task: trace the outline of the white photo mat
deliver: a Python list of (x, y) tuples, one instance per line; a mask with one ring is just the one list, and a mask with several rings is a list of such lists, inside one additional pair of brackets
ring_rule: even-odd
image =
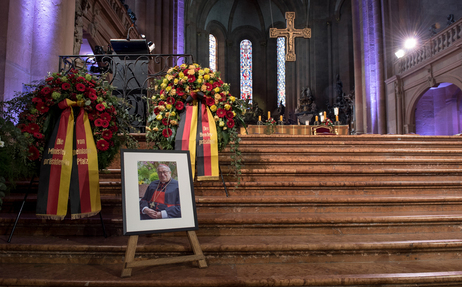
[[(190, 168), (190, 160), (189, 151), (169, 151), (147, 150), (135, 150), (121, 149), (121, 156), (122, 197), (123, 215), (123, 235), (132, 235), (152, 233), (181, 231), (194, 230), (198, 229), (196, 210), (192, 178)], [(138, 178), (138, 162), (150, 162), (175, 162), (177, 167), (179, 192), (180, 196), (181, 218), (174, 218), (145, 220), (140, 219), (139, 185)]]

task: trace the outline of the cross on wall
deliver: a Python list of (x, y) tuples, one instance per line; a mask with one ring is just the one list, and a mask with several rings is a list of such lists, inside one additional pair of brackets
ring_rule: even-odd
[(311, 28), (295, 29), (294, 26), (295, 12), (285, 12), (286, 25), (286, 29), (270, 28), (270, 38), (285, 37), (286, 39), (286, 61), (296, 61), (295, 46), (294, 44), (295, 38), (301, 37), (306, 38), (311, 38)]

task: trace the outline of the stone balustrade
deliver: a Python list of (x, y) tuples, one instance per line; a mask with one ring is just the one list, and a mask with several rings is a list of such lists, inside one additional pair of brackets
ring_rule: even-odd
[(395, 74), (398, 75), (402, 74), (431, 59), (435, 59), (439, 57), (443, 54), (453, 50), (457, 43), (461, 42), (462, 34), (462, 18), (447, 28), (443, 30), (410, 53), (399, 59), (395, 63)]

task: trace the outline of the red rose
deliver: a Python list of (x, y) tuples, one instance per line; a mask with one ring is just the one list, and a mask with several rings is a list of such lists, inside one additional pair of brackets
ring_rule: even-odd
[(175, 104), (175, 108), (179, 111), (183, 110), (184, 108), (184, 103), (180, 101), (177, 101)]
[(113, 134), (111, 130), (104, 130), (102, 133), (102, 137), (107, 140), (110, 140), (112, 138)]
[(45, 80), (48, 82), (52, 81), (54, 78), (53, 77), (49, 77)]
[(80, 76), (77, 78), (77, 81), (83, 81), (86, 79), (84, 77)]
[(170, 125), (169, 124), (169, 120), (167, 118), (163, 118), (162, 120), (162, 124), (166, 126)]
[(43, 139), (44, 137), (44, 135), (42, 133), (36, 132), (32, 134), (34, 135), (33, 136), (38, 139)]
[(212, 84), (208, 83), (206, 83), (207, 91), (211, 91), (213, 88)]
[(213, 98), (209, 97), (207, 97), (206, 100), (206, 104), (209, 106), (211, 106), (215, 104), (215, 100)]
[(116, 133), (118, 130), (118, 128), (115, 124), (114, 126), (111, 126), (110, 128), (113, 133)]
[(91, 92), (88, 96), (88, 98), (91, 98), (89, 99), (93, 101), (97, 99), (97, 95), (92, 93)]
[(164, 94), (164, 90), (163, 89), (160, 91), (160, 95), (163, 95)]
[(63, 83), (61, 87), (62, 87), (63, 90), (67, 90), (71, 87), (69, 83)]
[(36, 98), (35, 96), (32, 100), (33, 103), (38, 103), (43, 101), (39, 98), (37, 96)]
[(226, 116), (228, 119), (232, 119), (234, 117), (234, 113), (232, 111), (228, 111), (226, 112)]
[(44, 113), (48, 112), (49, 111), (49, 107), (44, 103), (42, 102), (38, 102), (36, 106), (36, 108), (39, 112)]
[(101, 127), (102, 125), (102, 119), (99, 118), (94, 121), (96, 122), (94, 122), (96, 127)]
[(216, 82), (214, 82), (213, 85), (213, 89), (217, 88), (215, 87), (220, 87), (220, 83)]
[(89, 120), (93, 121), (94, 119), (94, 114), (90, 113), (88, 113), (88, 116)]
[(97, 149), (103, 151), (104, 151), (108, 150), (109, 146), (109, 143), (104, 139), (100, 139), (100, 141), (99, 139), (97, 143), (96, 146), (97, 144)]
[(226, 110), (222, 108), (219, 108), (216, 113), (218, 117), (222, 118), (223, 117), (226, 115)]
[(164, 101), (159, 101), (158, 106), (162, 106), (166, 104), (165, 103)]
[(102, 120), (110, 121), (111, 119), (111, 115), (109, 113), (105, 112), (101, 114), (100, 117)]
[(233, 119), (229, 119), (228, 117), (227, 124), (226, 122), (228, 128), (233, 128), (235, 124), (235, 123)]
[(102, 120), (101, 122), (101, 126), (105, 128), (107, 128), (109, 125), (109, 121), (107, 120)]
[(76, 89), (81, 92), (84, 92), (85, 90), (85, 85), (81, 83), (77, 83), (76, 85)]
[(188, 82), (191, 83), (195, 82), (196, 81), (196, 77), (194, 75), (190, 75), (189, 77), (188, 75)]
[(166, 101), (168, 104), (172, 104), (173, 105), (175, 103), (175, 99), (172, 97), (168, 97)]
[(153, 112), (154, 112), (155, 115), (159, 114), (160, 110), (156, 107)]
[(106, 108), (105, 107), (104, 105), (100, 103), (101, 104), (97, 104), (96, 107), (96, 108), (98, 111), (102, 111)]
[(39, 151), (35, 146), (31, 145), (29, 148), (29, 154), (28, 158), (33, 161), (38, 160), (40, 156), (40, 152)]
[(167, 128), (162, 131), (162, 135), (166, 138), (170, 137), (171, 135), (172, 137), (172, 130), (169, 128)]

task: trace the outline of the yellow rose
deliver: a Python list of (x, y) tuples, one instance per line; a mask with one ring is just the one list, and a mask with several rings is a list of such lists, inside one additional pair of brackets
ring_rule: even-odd
[(176, 120), (172, 120), (169, 122), (173, 125), (177, 125), (178, 124)]
[(161, 111), (165, 111), (165, 106), (158, 106), (158, 109)]
[(207, 88), (207, 86), (206, 85), (202, 85), (201, 87), (201, 91), (204, 92), (206, 92)]
[(168, 82), (169, 80), (170, 82), (173, 78), (173, 75), (167, 75)]
[(223, 126), (223, 130), (227, 130), (227, 129), (226, 125), (224, 128)]
[(222, 121), (219, 121), (219, 126), (222, 127), (226, 124)]
[(165, 100), (165, 98), (166, 98), (164, 94), (162, 94), (161, 96), (160, 94), (160, 99)]
[(224, 104), (226, 105), (224, 106), (225, 110), (229, 110), (231, 107), (232, 106), (228, 104)]
[(167, 84), (163, 83), (161, 85), (162, 90), (163, 88), (164, 90), (167, 86)]
[(208, 81), (210, 78), (210, 77), (207, 73), (205, 76), (204, 74), (204, 79)]
[(188, 66), (186, 64), (182, 64), (180, 67), (183, 69), (184, 69)]
[(167, 84), (168, 82), (168, 81), (165, 77), (163, 80), (163, 84)]
[(169, 114), (173, 117), (176, 116), (176, 112), (174, 111), (173, 111)]
[(159, 113), (156, 117), (156, 119), (160, 121), (161, 119), (162, 121), (162, 115), (160, 114)]
[(159, 130), (158, 127), (154, 127), (152, 130), (155, 132), (157, 132)]
[(179, 81), (179, 79), (175, 79), (174, 82), (175, 85), (177, 85)]
[(197, 79), (197, 83), (200, 84), (203, 82), (202, 79)]
[[(237, 114), (233, 111), (232, 110), (233, 114), (233, 117), (237, 116), (235, 115)], [(245, 114), (245, 109), (244, 112)]]
[(170, 110), (172, 109), (172, 105), (171, 104), (167, 104), (166, 107), (169, 111)]
[(187, 81), (188, 79), (187, 75), (186, 77), (185, 75), (183, 78), (184, 81)]
[(194, 75), (195, 74), (195, 70), (193, 69), (189, 69), (191, 70), (188, 70), (187, 74), (190, 75)]
[(184, 77), (184, 73), (182, 72), (179, 73), (179, 78), (183, 78)]
[(217, 87), (213, 90), (217, 93), (221, 92), (220, 91), (220, 89), (221, 88)]
[(211, 111), (214, 112), (217, 110), (217, 106), (216, 105), (212, 105), (210, 108)]
[(219, 100), (215, 99), (215, 104), (218, 105), (219, 104)]
[(176, 89), (172, 89), (169, 94), (173, 96), (176, 95)]
[(230, 102), (234, 102), (236, 98), (234, 96), (230, 96), (229, 99), (232, 101)]
[(204, 71), (207, 75), (210, 71), (210, 69), (208, 68), (204, 68)]
[(190, 69), (194, 70), (196, 67), (197, 66), (191, 65), (187, 68)]
[(200, 77), (201, 76), (204, 75), (204, 70), (200, 69), (199, 72)]
[(214, 117), (215, 122), (216, 121), (220, 120), (219, 119), (219, 118), (216, 114)]
[(155, 100), (156, 98), (156, 96), (152, 96), (151, 99)]
[(169, 74), (171, 74), (173, 72), (174, 68), (173, 67), (171, 68), (166, 72)]

